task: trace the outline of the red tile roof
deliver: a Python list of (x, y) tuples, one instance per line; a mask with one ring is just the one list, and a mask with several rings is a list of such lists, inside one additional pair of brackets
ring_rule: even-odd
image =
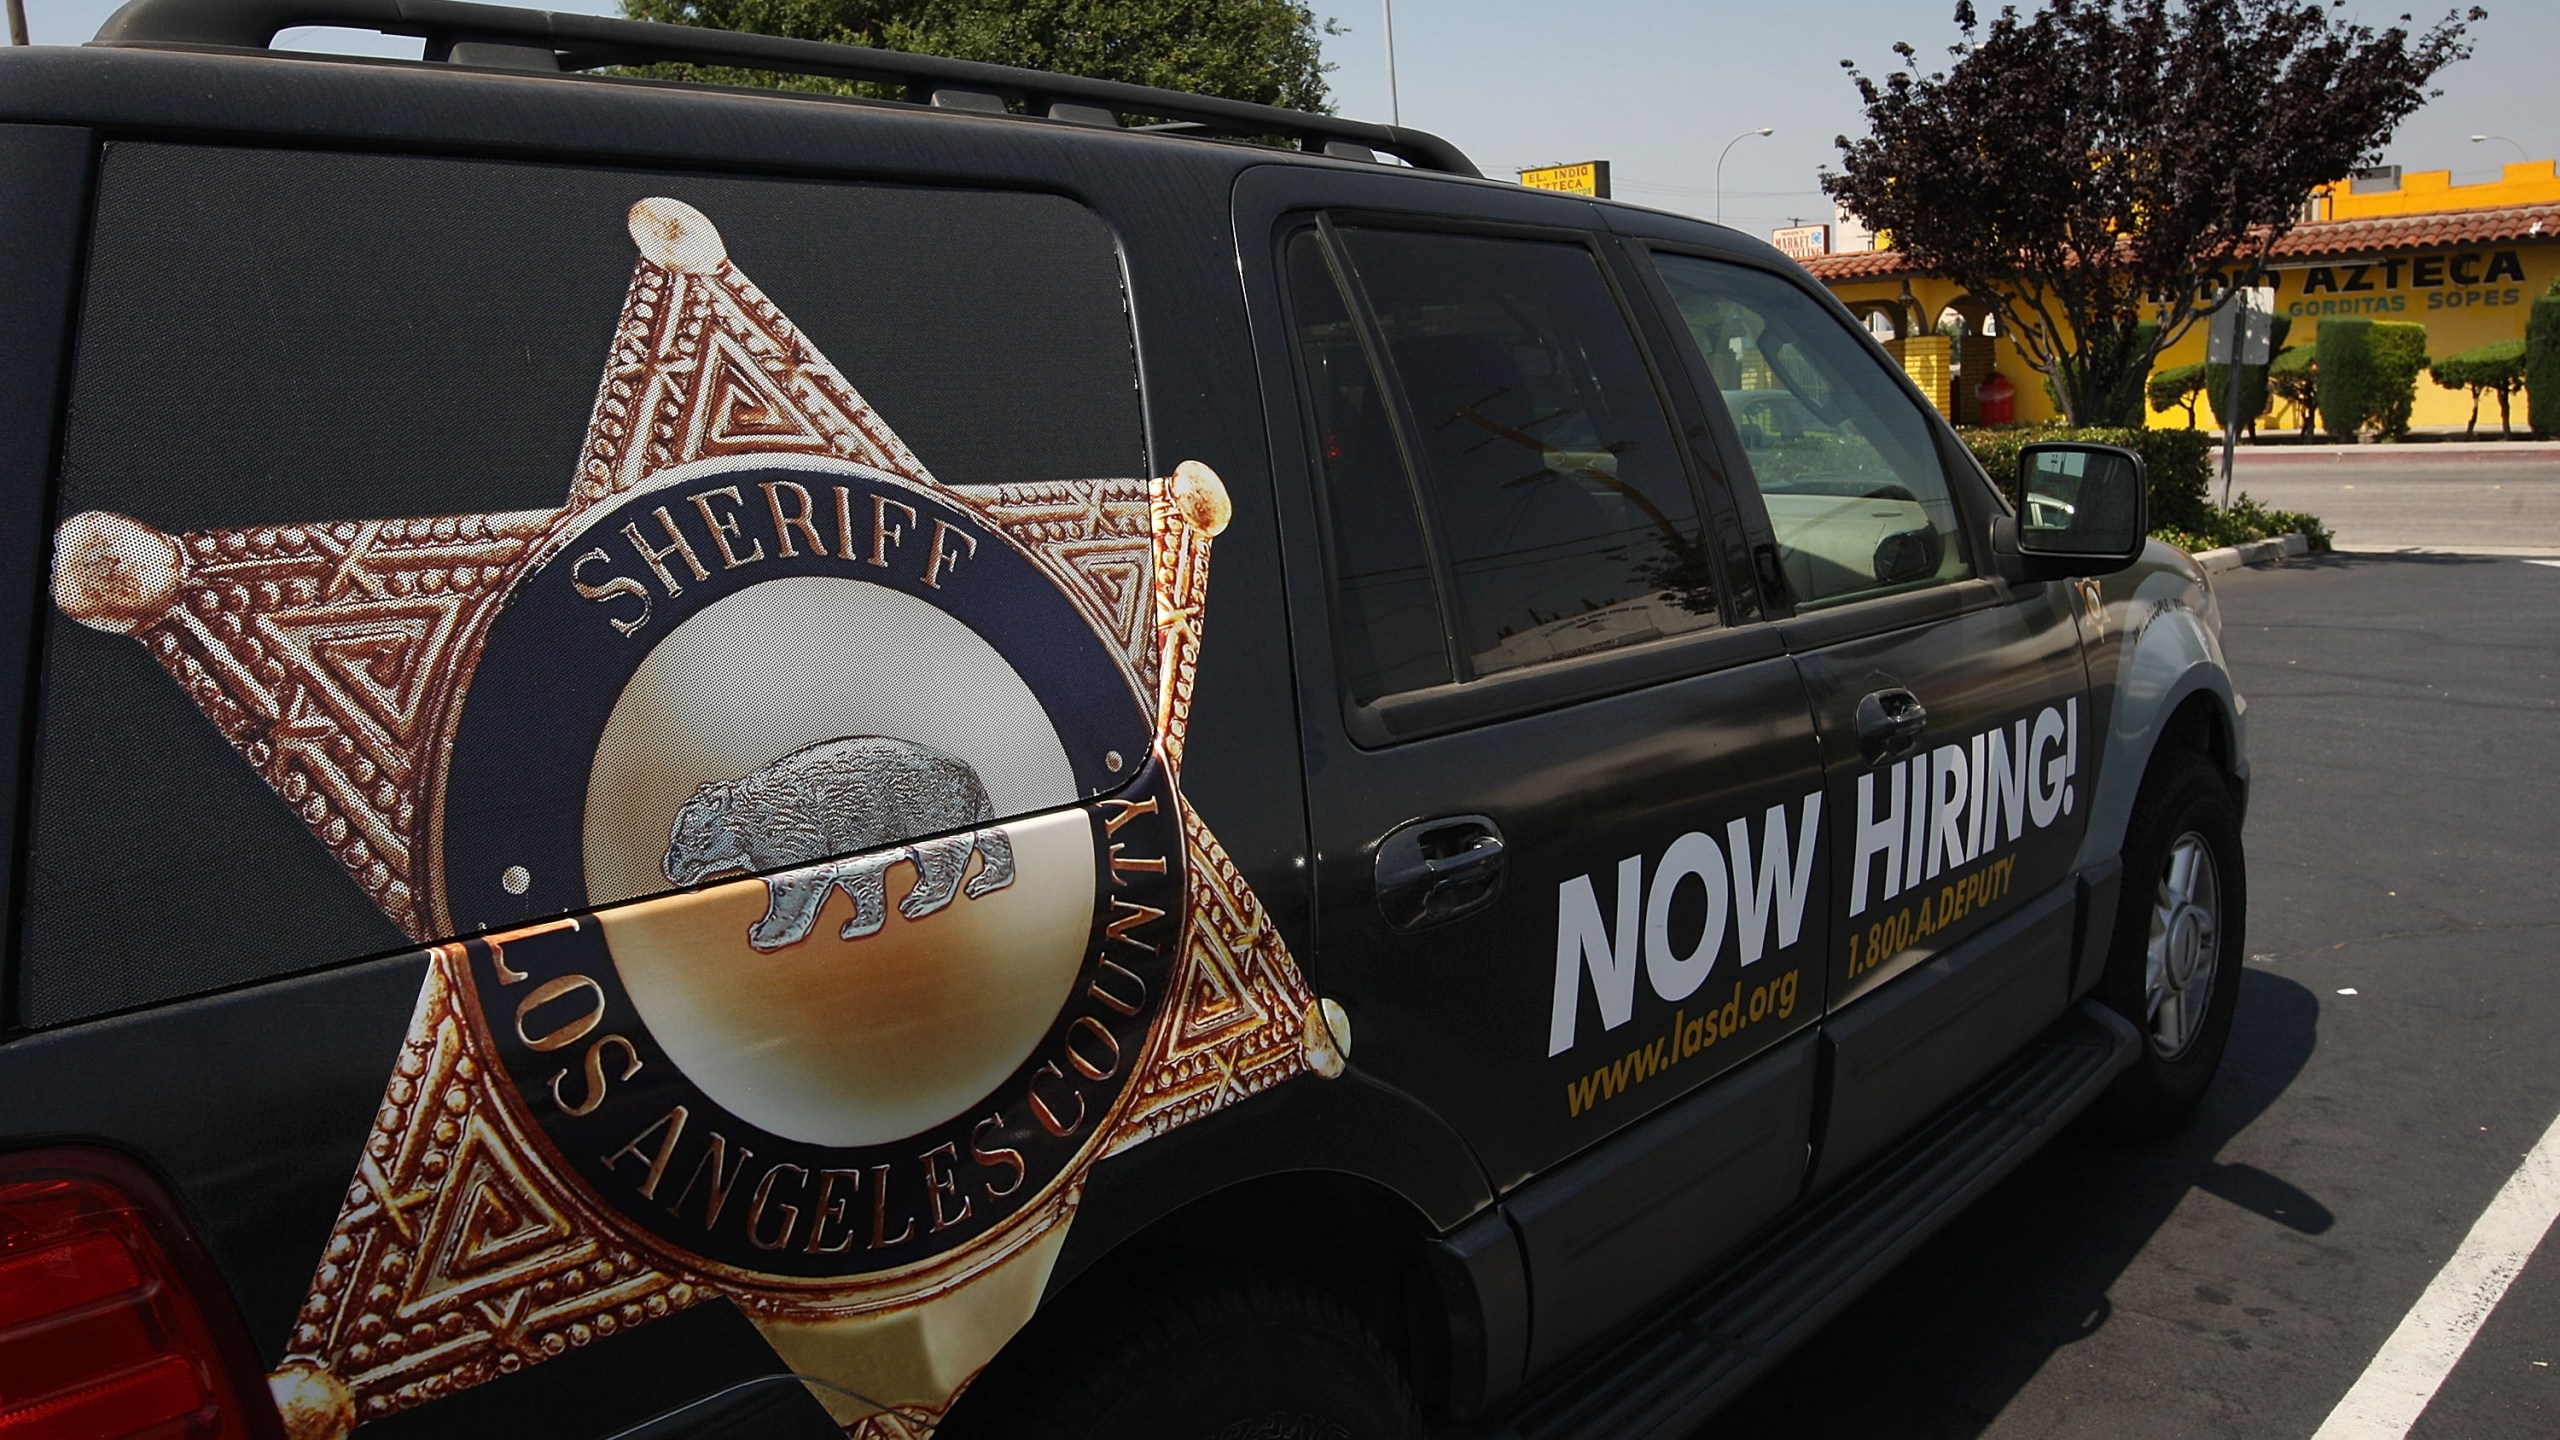
[[(2560, 202), (2509, 207), (2320, 222), (2298, 226), (2274, 245), (2269, 259), (2283, 263), (2533, 240), (2560, 241)], [(1800, 262), (1813, 277), (1827, 283), (1844, 283), (1926, 273), (1901, 251), (1878, 251), (1817, 257)]]
[(1896, 250), (1854, 252), (1807, 258), (1799, 262), (1814, 278), (1829, 283), (1836, 283), (1884, 278), (1907, 273), (1922, 273), (1904, 252)]
[(2560, 241), (2560, 202), (2487, 209), (2441, 212), (2323, 222), (2299, 226), (2274, 245), (2270, 258), (2278, 260), (2308, 260), (2541, 239)]

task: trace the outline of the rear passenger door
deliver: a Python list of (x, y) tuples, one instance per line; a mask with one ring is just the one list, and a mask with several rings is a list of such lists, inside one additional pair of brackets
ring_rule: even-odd
[[(1648, 358), (1667, 338), (1582, 204), (1448, 187), (1459, 219), (1363, 208), (1392, 196), (1411, 206), (1419, 182), (1373, 188), (1298, 171), (1246, 189), (1240, 214), (1274, 429), (1317, 871), (1316, 983), (1351, 1013), (1355, 1071), (1424, 1099), (1461, 1132), (1506, 1191), (1590, 1148), (1640, 1121), (1668, 1127), (1621, 1150), (1668, 1168), (1586, 1187), (1552, 1175), (1513, 1195), (1540, 1300), (1541, 1346), (1611, 1312), (1705, 1258), (1798, 1193), (1812, 1097), (1809, 1059), (1827, 907), (1819, 756), (1801, 683), (1716, 552), (1734, 519), (1717, 477), (1696, 463), (1697, 415)], [(1777, 1051), (1750, 1081), (1716, 1088), (1737, 1107), (1713, 1126), (1691, 1123), (1700, 1087)], [(1659, 1233), (1641, 1274), (1611, 1245)]]
[(2086, 675), (2068, 584), (2008, 584), (1991, 576), (1983, 548), (1997, 502), (1923, 400), (1838, 310), (1796, 279), (1735, 260), (1655, 248), (1650, 261), (1706, 399), (1727, 411), (1741, 453), (1745, 520), (1784, 585), (1787, 613), (1774, 623), (1805, 675), (1826, 760), (1834, 932), (1826, 967), (1833, 1082), (1816, 1182), (1843, 1174), (2043, 1027), (2068, 999), (2076, 855), (2094, 741), (2085, 737)]

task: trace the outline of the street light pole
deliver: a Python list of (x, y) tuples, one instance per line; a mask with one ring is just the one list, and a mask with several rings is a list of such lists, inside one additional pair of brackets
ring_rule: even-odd
[(1719, 154), (1716, 170), (1715, 191), (1715, 221), (1721, 224), (1721, 173), (1725, 158), (1733, 147), (1743, 139), (1756, 137), (1766, 137), (1773, 134), (1773, 128), (1764, 126), (1744, 132), (1730, 140)]
[(7, 16), (11, 45), (24, 47), (30, 44), (29, 32), (23, 0), (7, 0)]
[(2481, 143), (2494, 140), (2509, 144), (2517, 149), (2520, 160), (2530, 161), (2531, 157), (2521, 143), (2509, 137), (2498, 135), (2476, 134), (2469, 137), (2471, 143)]
[[(1390, 89), (1391, 124), (1400, 127), (1400, 102), (1398, 94), (1393, 33), (1392, 0), (1382, 0), (1387, 71)], [(11, 0), (12, 5), (20, 0)]]

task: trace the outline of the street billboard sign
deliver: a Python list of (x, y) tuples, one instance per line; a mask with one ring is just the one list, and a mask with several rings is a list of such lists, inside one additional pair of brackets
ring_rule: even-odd
[(1783, 253), (1799, 260), (1817, 257), (1830, 253), (1831, 227), (1826, 223), (1775, 228), (1770, 233), (1770, 243)]
[(1610, 161), (1597, 160), (1523, 169), (1518, 172), (1520, 183), (1526, 187), (1610, 199)]
[(2212, 313), (2208, 335), (2208, 363), (2249, 366), (2271, 363), (2275, 290), (2271, 286), (2235, 287)]

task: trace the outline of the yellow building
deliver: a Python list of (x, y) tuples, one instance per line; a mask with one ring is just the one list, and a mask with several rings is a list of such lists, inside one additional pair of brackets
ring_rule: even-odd
[[(2507, 164), (2499, 181), (2453, 186), (2448, 170), (2405, 175), (2388, 188), (2366, 181), (2334, 184), (2313, 201), (2320, 219), (2298, 226), (2274, 247), (2269, 264), (2278, 313), (2290, 317), (2287, 345), (2311, 343), (2324, 316), (2349, 316), (2419, 323), (2428, 327), (2430, 355), (2440, 358), (2500, 340), (2521, 339), (2528, 304), (2560, 278), (2560, 172), (2547, 160)], [(1995, 367), (2016, 386), (2015, 418), (2031, 422), (2055, 417), (2042, 375), (2009, 342), (1985, 333), (1987, 308), (1950, 281), (1920, 270), (1898, 251), (1823, 256), (1802, 263), (1880, 335), (1939, 406), (1965, 424), (1977, 418), (1973, 392)], [(2442, 389), (2422, 374), (2412, 423), (2419, 426), (2463, 425), (2472, 410), (2468, 392)], [(2165, 370), (2204, 360), (2206, 337), (2201, 323), (2154, 362)], [(2305, 419), (2279, 400), (2267, 423), (2298, 429)], [(2154, 426), (2187, 424), (2183, 408), (2149, 413)], [(1963, 319), (1963, 340), (1940, 333), (1950, 315)], [(2199, 424), (2212, 426), (2209, 407), (2198, 404)]]

